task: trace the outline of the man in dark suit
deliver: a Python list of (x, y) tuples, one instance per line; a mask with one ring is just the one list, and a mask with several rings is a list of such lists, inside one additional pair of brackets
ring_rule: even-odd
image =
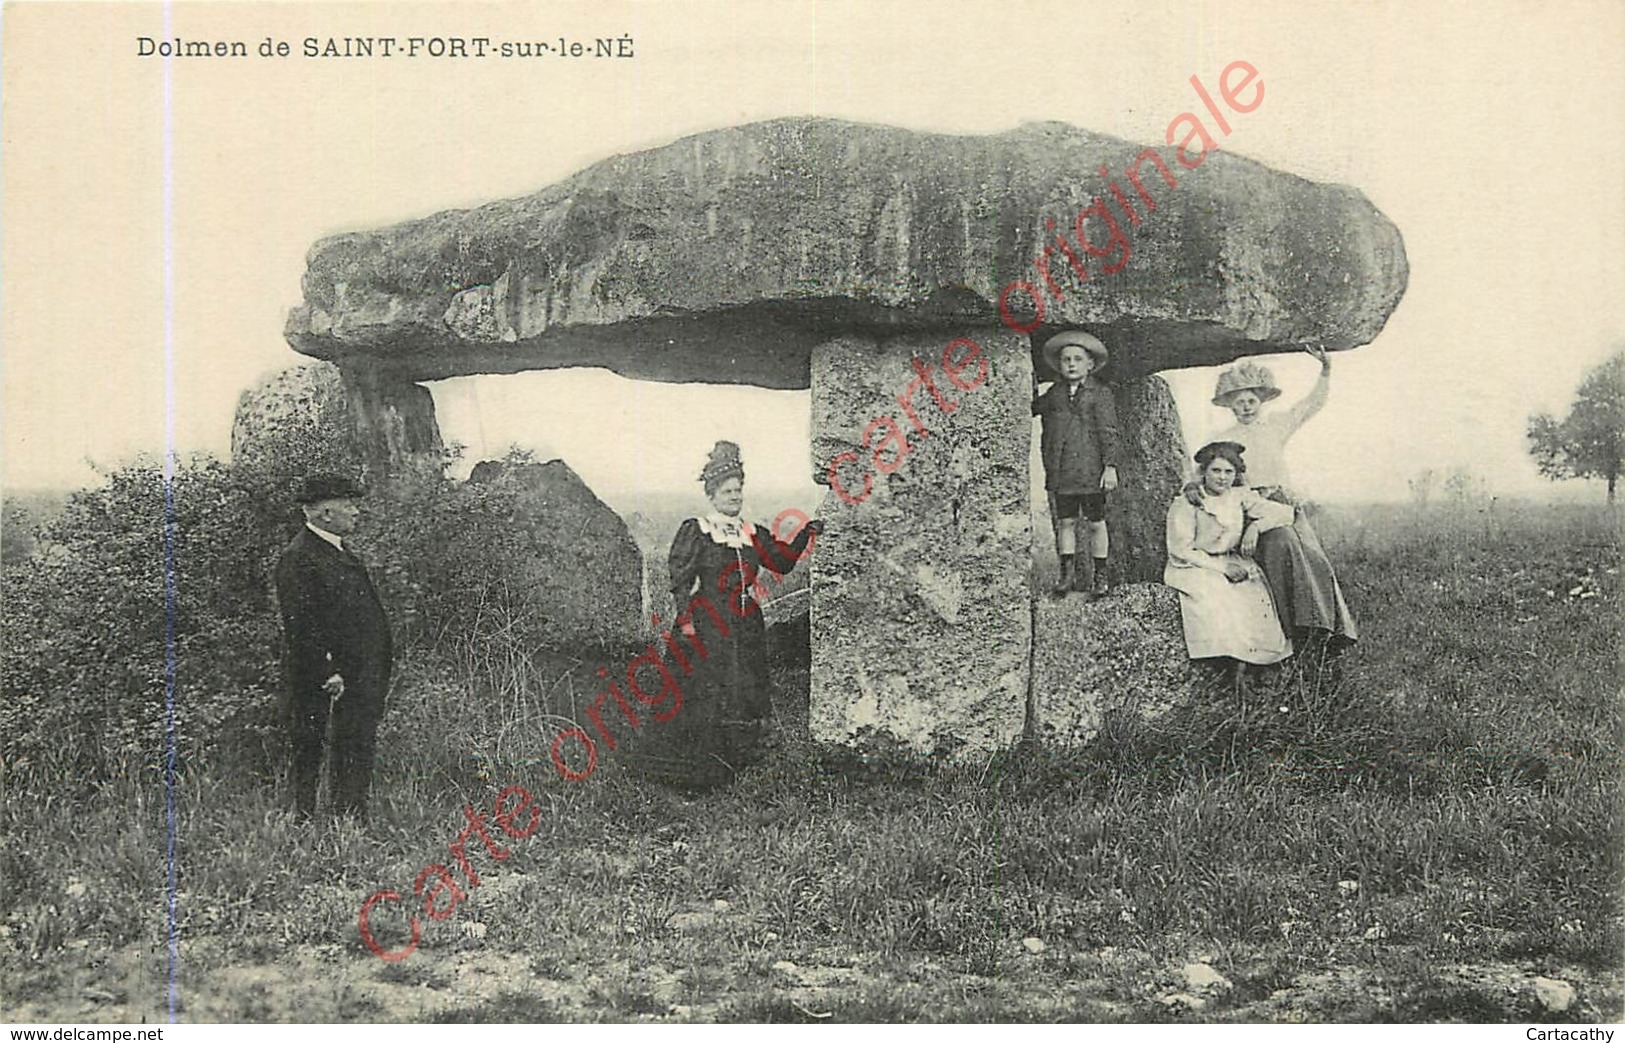
[(306, 477), (299, 499), (307, 524), (279, 558), (274, 576), (284, 632), (284, 668), (293, 751), (292, 769), (297, 811), (305, 819), (315, 812), (317, 782), (331, 722), (330, 784), (334, 812), (364, 816), (372, 772), (376, 731), (383, 712), (391, 673), (392, 639), (389, 624), (375, 587), (364, 566), (342, 542), (357, 524), (361, 488), (343, 476), (319, 474)]

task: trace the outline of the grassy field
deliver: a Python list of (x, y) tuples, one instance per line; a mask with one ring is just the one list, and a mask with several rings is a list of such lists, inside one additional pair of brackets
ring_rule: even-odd
[[(1072, 752), (1018, 751), (966, 768), (851, 761), (808, 749), (797, 724), (805, 674), (782, 670), (786, 750), (729, 789), (692, 799), (645, 783), (611, 757), (588, 784), (563, 784), (545, 763), (552, 730), (515, 709), (500, 720), (474, 719), (449, 684), (407, 664), (385, 730), (373, 825), (297, 827), (250, 764), (193, 767), (177, 791), (178, 1001), (182, 1020), (699, 1021), (1599, 1021), (1622, 1017), (1621, 587), (1618, 519), (1593, 508), (1507, 508), (1416, 514), (1397, 509), (1326, 511), (1316, 520), (1365, 632), (1338, 694), (1294, 692), (1252, 724), (1203, 706), (1151, 726), (1113, 721), (1093, 748)], [(104, 782), (46, 777), (8, 765), (0, 871), (0, 960), (6, 1021), (168, 1019), (164, 788), (150, 767)], [(465, 802), (484, 812), (505, 785), (527, 785), (544, 805), (540, 828), (498, 863), (474, 840), (468, 853), (482, 880), (448, 920), (425, 922), (418, 952), (393, 964), (368, 954), (355, 927), (361, 901), (386, 886), (407, 895), (424, 865), (447, 863)], [(1576, 993), (1567, 1012), (1547, 1011), (1536, 997), (1536, 977), (1563, 979)], [(403, 918), (385, 910), (373, 922), (383, 945), (404, 943)]]

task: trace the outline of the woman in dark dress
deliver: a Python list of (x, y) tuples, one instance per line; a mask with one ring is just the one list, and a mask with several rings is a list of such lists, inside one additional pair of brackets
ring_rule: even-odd
[(675, 624), (691, 674), (683, 683), (683, 708), (673, 721), (671, 749), (689, 763), (688, 782), (726, 781), (737, 770), (759, 759), (767, 740), (766, 727), (773, 711), (767, 665), (766, 630), (758, 598), (775, 579), (791, 570), (823, 526), (820, 520), (809, 521), (788, 544), (777, 539), (769, 527), (741, 519), (744, 472), (737, 445), (723, 440), (714, 447), (700, 477), (714, 510), (703, 517), (685, 519), (675, 536), (669, 556), (670, 584), (677, 613)]

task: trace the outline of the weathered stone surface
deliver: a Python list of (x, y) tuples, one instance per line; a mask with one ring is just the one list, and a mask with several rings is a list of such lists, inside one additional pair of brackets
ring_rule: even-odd
[[(1143, 146), (1059, 123), (1029, 124), (995, 136), (953, 136), (826, 119), (790, 118), (717, 130), (602, 162), (531, 196), (321, 240), (309, 253), (303, 301), (288, 317), (286, 339), (301, 352), (337, 361), (372, 359), (407, 380), (582, 365), (606, 366), (633, 378), (807, 387), (812, 347), (847, 332), (892, 333), (963, 328), (997, 321), (1000, 291), (1018, 279), (1047, 298), (1035, 342), (1062, 325), (1084, 325), (1113, 348), (1115, 379), (1323, 342), (1336, 351), (1375, 338), (1404, 291), (1408, 271), (1401, 238), (1393, 225), (1354, 188), (1314, 183), (1225, 152), (1208, 153), (1196, 169), (1181, 167), (1171, 147), (1158, 148), (1177, 185), (1169, 187), (1149, 159), (1138, 169), (1152, 210), (1123, 176)], [(1136, 209), (1137, 226), (1115, 212), (1132, 252), (1116, 275), (1077, 247), (1075, 223), (1097, 197), (1111, 198), (1104, 166)], [(1080, 279), (1053, 243), (1068, 232), (1087, 275)], [(1033, 304), (1018, 292), (1009, 304), (1024, 326)], [(1101, 217), (1087, 226), (1096, 246), (1109, 241)], [(1033, 266), (1048, 250), (1051, 286)]]
[[(821, 477), (840, 453), (853, 453), (839, 468), (852, 505), (832, 491), (821, 512), (828, 525), (811, 556), (813, 589), (811, 726), (814, 739), (883, 747), (897, 743), (919, 753), (996, 749), (1020, 738), (1024, 723), (1030, 641), (1028, 459), (1032, 364), (1025, 339), (995, 328), (970, 330), (990, 364), (985, 382), (967, 391), (956, 387), (936, 368), (932, 378), (953, 410), (945, 413), (922, 386), (910, 398), (926, 433), (920, 435), (896, 400), (918, 378), (911, 361), (937, 368), (950, 336), (916, 335), (883, 340), (854, 336), (823, 343), (813, 350), (813, 460)], [(885, 436), (863, 433), (880, 416), (889, 416), (914, 436), (900, 461), (895, 444), (880, 449), (890, 475), (876, 469), (871, 453)], [(975, 382), (974, 364), (959, 375), (962, 382)], [(863, 472), (872, 484), (863, 494)]]
[(318, 362), (295, 367), (274, 374), (240, 396), (231, 433), (232, 459), (239, 465), (276, 468), (317, 466), (380, 477), (402, 470), (415, 458), (437, 459), (442, 443), (429, 391), (415, 383), (383, 378), (368, 369), (344, 371), (331, 364)]
[[(1113, 395), (1120, 426), (1123, 457), (1119, 464), (1119, 488), (1108, 496), (1107, 519), (1110, 544), (1108, 575), (1114, 584), (1129, 582), (1160, 582), (1166, 562), (1166, 515), (1169, 502), (1184, 483), (1186, 447), (1177, 408), (1167, 384), (1160, 377), (1150, 376), (1113, 385)], [(1033, 449), (1033, 558), (1037, 585), (1041, 590), (1053, 585), (1059, 571), (1053, 532), (1053, 520), (1043, 482), (1042, 464), (1035, 443)]]
[(525, 591), (526, 600), (548, 623), (562, 650), (590, 643), (614, 647), (641, 643), (646, 631), (642, 617), (642, 556), (624, 522), (561, 459), (548, 462), (516, 464), (488, 461), (476, 465), (468, 480), (470, 487), (501, 483), (517, 490), (522, 510), (512, 521), (534, 550), (528, 562), (511, 577), (514, 588)]
[(264, 379), (240, 395), (231, 430), (231, 457), (236, 465), (285, 465), (289, 444), (336, 442), (336, 469), (360, 465), (360, 447), (351, 441), (348, 399), (338, 367), (329, 363), (315, 362), (286, 369)]
[(1151, 721), (1170, 709), (1199, 697), (1201, 680), (1188, 659), (1183, 637), (1177, 592), (1157, 582), (1124, 586), (1105, 599), (1092, 601), (1077, 593), (1063, 600), (1039, 599), (1035, 610), (1032, 674), (1032, 733), (1042, 741), (1062, 746), (1086, 743), (1096, 736), (1107, 713), (1123, 711)]
[(1166, 517), (1170, 500), (1183, 486), (1187, 469), (1187, 447), (1176, 404), (1168, 385), (1160, 377), (1152, 376), (1118, 384), (1113, 390), (1120, 425), (1123, 456), (1119, 487), (1108, 499), (1107, 526), (1115, 545), (1112, 556), (1117, 573), (1113, 582), (1160, 582), (1166, 562)]

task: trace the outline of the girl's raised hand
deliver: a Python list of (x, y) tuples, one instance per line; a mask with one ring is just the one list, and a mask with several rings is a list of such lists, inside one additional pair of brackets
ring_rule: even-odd
[(1323, 345), (1319, 344), (1306, 345), (1305, 350), (1315, 358), (1321, 365), (1323, 371), (1329, 372), (1330, 368), (1330, 363), (1328, 355)]

